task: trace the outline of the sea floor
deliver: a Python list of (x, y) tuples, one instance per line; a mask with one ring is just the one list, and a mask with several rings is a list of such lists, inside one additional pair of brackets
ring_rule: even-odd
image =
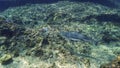
[(21, 6), (15, 7), (11, 7), (0, 13), (0, 68), (111, 68), (109, 67), (116, 68), (120, 68), (120, 14), (119, 9), (116, 9), (97, 4), (96, 4), (88, 2), (81, 3), (83, 2), (78, 2), (60, 1), (60, 2), (48, 4), (29, 4)]

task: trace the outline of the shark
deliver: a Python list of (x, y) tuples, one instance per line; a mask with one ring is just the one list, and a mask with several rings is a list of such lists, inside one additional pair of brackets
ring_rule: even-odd
[(98, 42), (90, 37), (88, 37), (88, 36), (78, 32), (74, 31), (69, 31), (63, 32), (64, 31), (60, 32), (60, 35), (64, 38), (71, 41), (78, 41), (91, 42), (95, 45), (97, 45)]

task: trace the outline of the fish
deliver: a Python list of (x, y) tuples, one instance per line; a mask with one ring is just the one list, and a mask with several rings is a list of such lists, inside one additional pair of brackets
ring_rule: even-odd
[(62, 37), (68, 40), (74, 41), (78, 41), (91, 42), (95, 45), (97, 45), (97, 41), (96, 41), (90, 37), (88, 37), (88, 36), (78, 32), (74, 31), (67, 31), (65, 32), (61, 31), (60, 34)]

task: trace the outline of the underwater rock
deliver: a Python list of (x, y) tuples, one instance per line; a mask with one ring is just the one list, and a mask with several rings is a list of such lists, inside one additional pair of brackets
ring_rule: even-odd
[(109, 22), (110, 21), (115, 23), (118, 22), (119, 24), (120, 20), (120, 16), (117, 14), (99, 14), (101, 15), (97, 15), (95, 18), (99, 21), (108, 21)]
[(98, 15), (90, 15), (84, 18), (83, 21), (89, 20), (94, 18), (95, 19), (100, 22), (100, 24), (103, 22), (112, 22), (110, 23), (117, 25), (118, 27), (120, 23), (118, 22), (120, 22), (120, 18), (119, 14), (100, 14)]
[(119, 37), (119, 33), (117, 36), (116, 34), (112, 32), (105, 31), (102, 33), (103, 35), (102, 39), (105, 43), (116, 42), (120, 40)]
[(0, 37), (0, 45), (4, 43), (5, 43), (6, 39), (6, 37)]
[(7, 54), (3, 55), (0, 59), (0, 63), (4, 65), (11, 63), (13, 60), (12, 61), (12, 56), (10, 54)]
[(0, 22), (3, 22), (5, 19), (3, 16), (0, 16)]
[(104, 64), (99, 67), (102, 68), (120, 68), (120, 56), (117, 56), (117, 58), (109, 63), (108, 64)]
[(52, 12), (54, 13), (49, 14), (44, 21), (48, 22), (47, 23), (47, 24), (52, 25), (60, 25), (66, 23), (62, 21), (69, 21), (69, 18), (70, 20), (72, 16), (70, 14), (66, 13), (56, 12)]
[(42, 40), (42, 44), (41, 47), (45, 47), (44, 46), (49, 44), (49, 42), (47, 38), (45, 38)]
[(120, 1), (118, 0), (103, 0), (105, 1), (97, 0), (69, 0), (71, 1), (84, 2), (90, 2), (103, 5), (104, 6), (110, 7), (113, 8), (119, 8), (120, 7), (119, 3)]
[(17, 36), (23, 34), (23, 33), (25, 29), (25, 28), (13, 23), (7, 22), (0, 22), (0, 35), (3, 36), (10, 38), (14, 36)]
[(38, 57), (43, 56), (44, 55), (44, 51), (41, 49), (37, 49), (39, 50), (35, 50), (34, 55)]

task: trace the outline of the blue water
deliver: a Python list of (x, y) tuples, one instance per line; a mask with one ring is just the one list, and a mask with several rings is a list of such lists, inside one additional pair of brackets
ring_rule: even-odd
[[(64, 0), (0, 0), (0, 9), (2, 11), (10, 7), (21, 6), (21, 5), (25, 5), (29, 3), (29, 4), (36, 4), (36, 3), (54, 3), (59, 1), (64, 1)], [(108, 6), (108, 7), (112, 7), (112, 8), (114, 7), (114, 8), (119, 7), (118, 3), (120, 2), (119, 0), (112, 1), (112, 0), (110, 1), (110, 0), (68, 0), (68, 1), (73, 1), (73, 2), (76, 2), (77, 1), (77, 2), (92, 2), (92, 3), (101, 4), (101, 5)], [(112, 2), (111, 1), (112, 1)]]
[(43, 3), (53, 3), (58, 1), (60, 0), (0, 0), (0, 10), (4, 10), (10, 7), (22, 6), (23, 5), (30, 4)]

